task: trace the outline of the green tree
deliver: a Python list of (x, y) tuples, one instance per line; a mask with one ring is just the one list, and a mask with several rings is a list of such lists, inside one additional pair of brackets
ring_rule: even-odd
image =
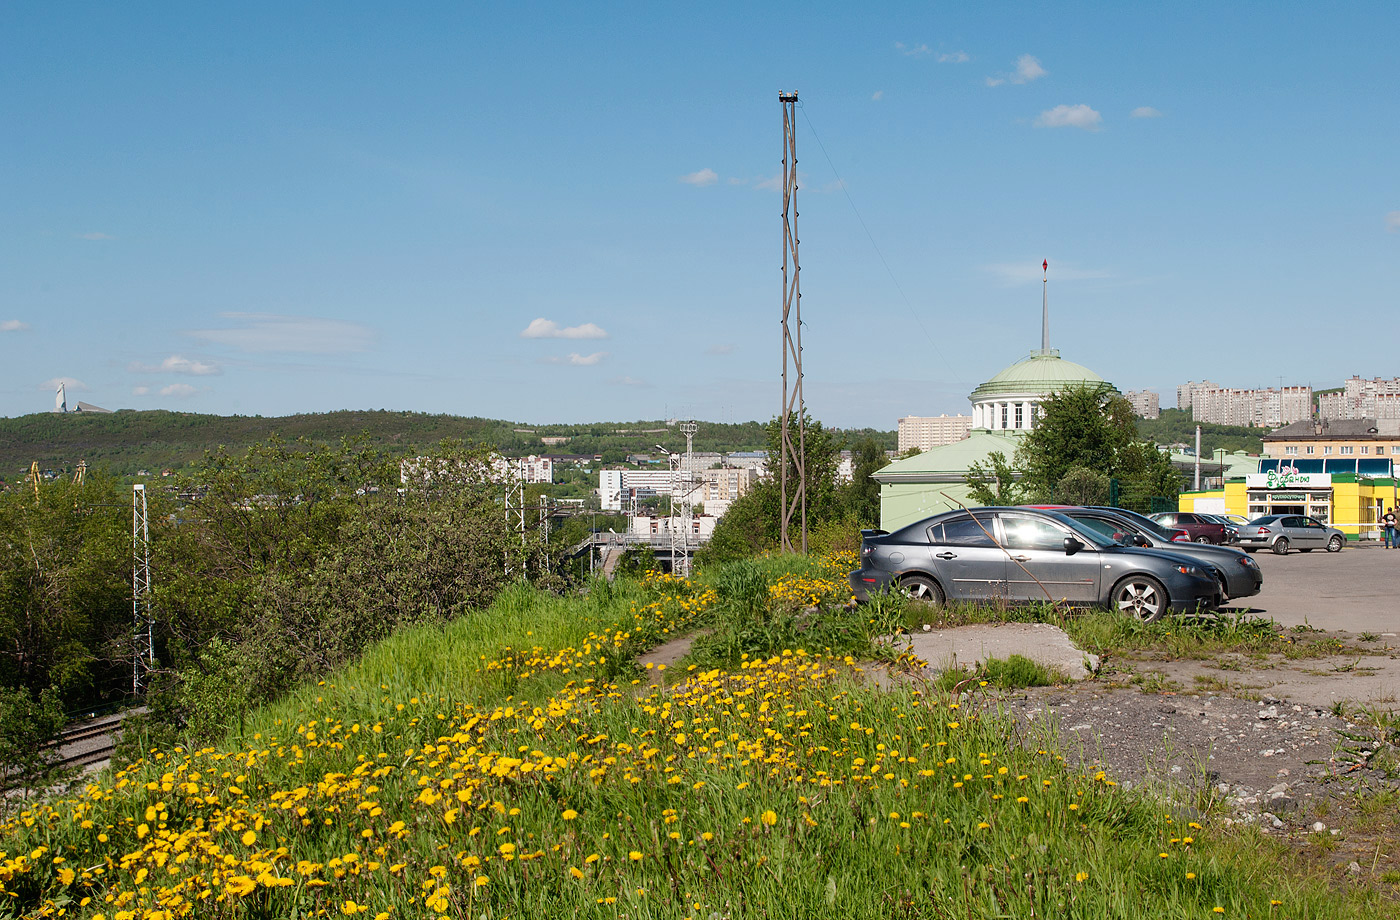
[(978, 461), (971, 463), (964, 479), (970, 488), (970, 497), (975, 505), (998, 506), (1020, 504), (1024, 499), (1025, 488), (1021, 482), (1019, 472), (1015, 470), (1001, 451), (994, 451), (987, 456), (985, 463)]
[(28, 799), (67, 777), (70, 772), (63, 767), (56, 744), (60, 737), (64, 722), (64, 712), (57, 692), (49, 688), (36, 697), (23, 687), (0, 688), (0, 817), (5, 817), (11, 808), (22, 808)]
[(878, 524), (880, 513), (880, 484), (871, 475), (890, 463), (884, 450), (873, 437), (865, 437), (853, 447), (853, 470), (852, 481), (847, 487), (847, 501), (851, 512), (859, 523), (870, 525)]
[(1067, 472), (1057, 485), (1054, 498), (1057, 503), (1072, 505), (1102, 505), (1108, 503), (1110, 496), (1110, 481), (1107, 475), (1087, 468), (1077, 467)]

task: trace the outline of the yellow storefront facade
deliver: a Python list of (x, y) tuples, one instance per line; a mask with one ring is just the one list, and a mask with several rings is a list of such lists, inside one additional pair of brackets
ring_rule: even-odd
[(1400, 488), (1394, 475), (1376, 476), (1347, 472), (1304, 472), (1266, 460), (1261, 464), (1274, 467), (1225, 482), (1223, 489), (1183, 492), (1178, 498), (1178, 510), (1222, 514), (1238, 514), (1250, 519), (1269, 514), (1296, 514), (1308, 516), (1341, 530), (1351, 540), (1381, 540), (1379, 522), (1384, 511), (1394, 508), (1400, 499)]

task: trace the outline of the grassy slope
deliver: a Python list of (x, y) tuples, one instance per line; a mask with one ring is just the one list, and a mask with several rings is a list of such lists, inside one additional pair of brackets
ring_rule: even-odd
[[(1025, 751), (1008, 742), (1008, 725), (962, 700), (864, 688), (853, 681), (849, 661), (791, 650), (727, 670), (691, 671), (669, 691), (633, 682), (624, 669), (632, 654), (723, 610), (726, 601), (705, 588), (661, 580), (565, 600), (515, 588), (481, 616), (395, 635), (324, 686), (306, 688), (252, 719), (220, 748), (166, 753), (5, 827), (0, 881), (29, 907), (69, 899), (68, 915), (142, 916), (155, 907), (202, 917), (285, 917), (323, 910), (337, 916), (865, 917), (1177, 917), (1373, 917), (1378, 906), (1291, 875), (1270, 844), (1255, 835), (1181, 823), (1160, 804), (1117, 788), (1109, 777), (1077, 775), (1052, 753)], [(773, 593), (839, 598), (839, 583), (822, 589), (811, 569)], [(764, 575), (775, 581), (784, 564), (769, 562)]]

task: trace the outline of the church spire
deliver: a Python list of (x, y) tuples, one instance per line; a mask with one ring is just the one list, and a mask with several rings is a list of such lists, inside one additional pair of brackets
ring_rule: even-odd
[(1044, 259), (1042, 266), (1044, 274), (1043, 283), (1042, 337), (1041, 355), (1049, 355), (1051, 351), (1049, 340), (1048, 297), (1048, 259)]

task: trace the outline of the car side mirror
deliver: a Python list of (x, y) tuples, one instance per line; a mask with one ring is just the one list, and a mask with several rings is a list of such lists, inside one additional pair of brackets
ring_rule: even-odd
[(1140, 547), (1148, 547), (1151, 545), (1149, 540), (1140, 534), (1133, 534), (1130, 539), (1131, 544)]
[(1067, 536), (1064, 541), (1064, 550), (1067, 555), (1073, 555), (1085, 548), (1085, 544), (1071, 536)]

